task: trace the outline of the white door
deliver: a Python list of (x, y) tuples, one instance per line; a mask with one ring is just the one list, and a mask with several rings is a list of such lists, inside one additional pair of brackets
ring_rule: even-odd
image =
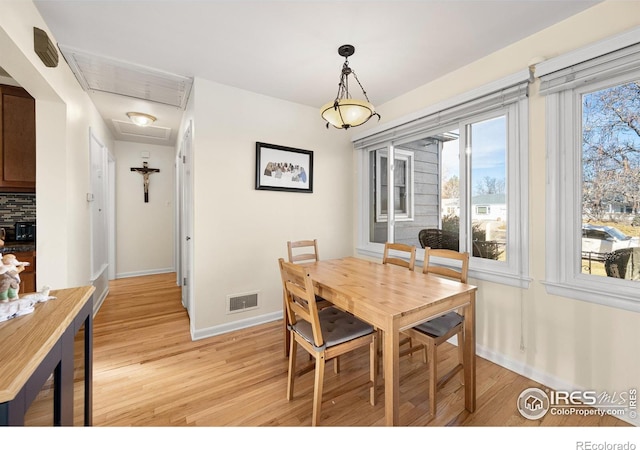
[(179, 222), (180, 234), (180, 273), (182, 277), (182, 302), (188, 313), (193, 324), (193, 313), (192, 288), (193, 284), (192, 275), (192, 234), (193, 230), (192, 217), (192, 124), (191, 121), (183, 136), (181, 156), (182, 156), (180, 175), (180, 218)]
[(108, 205), (107, 198), (108, 180), (107, 148), (90, 132), (90, 139), (91, 191), (88, 195), (87, 199), (90, 203), (91, 215), (90, 214), (91, 238), (91, 276), (92, 280), (98, 279), (108, 266), (108, 242), (107, 209)]
[(108, 175), (107, 188), (107, 197), (108, 201), (107, 214), (107, 224), (108, 242), (107, 246), (108, 260), (108, 279), (113, 281), (116, 277), (115, 271), (116, 265), (116, 228), (115, 215), (116, 207), (115, 200), (116, 196), (115, 187), (116, 186), (115, 181), (116, 162), (112, 154), (106, 148), (107, 158)]

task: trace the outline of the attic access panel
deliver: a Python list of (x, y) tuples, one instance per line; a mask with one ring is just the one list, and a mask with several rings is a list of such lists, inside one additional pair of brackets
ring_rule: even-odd
[(190, 78), (122, 61), (88, 53), (68, 47), (60, 46), (60, 49), (72, 70), (85, 91), (95, 91), (115, 94), (159, 103), (177, 107), (184, 109), (187, 103), (193, 80)]

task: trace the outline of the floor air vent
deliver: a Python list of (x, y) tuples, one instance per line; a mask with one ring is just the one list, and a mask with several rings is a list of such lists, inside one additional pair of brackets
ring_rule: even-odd
[(249, 293), (228, 295), (227, 298), (227, 313), (233, 313), (245, 311), (258, 308), (258, 291)]

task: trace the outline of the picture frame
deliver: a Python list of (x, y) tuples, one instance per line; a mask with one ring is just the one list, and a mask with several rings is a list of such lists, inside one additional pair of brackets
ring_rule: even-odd
[(261, 142), (256, 142), (256, 155), (255, 190), (283, 191), (292, 192), (313, 193), (313, 155), (312, 151)]

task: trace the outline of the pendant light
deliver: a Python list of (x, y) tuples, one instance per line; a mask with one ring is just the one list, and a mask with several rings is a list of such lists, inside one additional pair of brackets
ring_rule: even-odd
[[(321, 116), (326, 122), (327, 129), (330, 124), (336, 128), (342, 129), (346, 129), (364, 124), (372, 117), (377, 116), (380, 120), (380, 115), (375, 112), (374, 106), (370, 103), (366, 93), (363, 87), (355, 73), (349, 66), (348, 57), (353, 55), (355, 51), (354, 45), (341, 45), (338, 50), (339, 55), (345, 57), (345, 61), (342, 68), (338, 90), (335, 100), (327, 103), (321, 109)], [(349, 92), (349, 78), (350, 74), (356, 80), (364, 96), (365, 100), (359, 100), (352, 98)]]

